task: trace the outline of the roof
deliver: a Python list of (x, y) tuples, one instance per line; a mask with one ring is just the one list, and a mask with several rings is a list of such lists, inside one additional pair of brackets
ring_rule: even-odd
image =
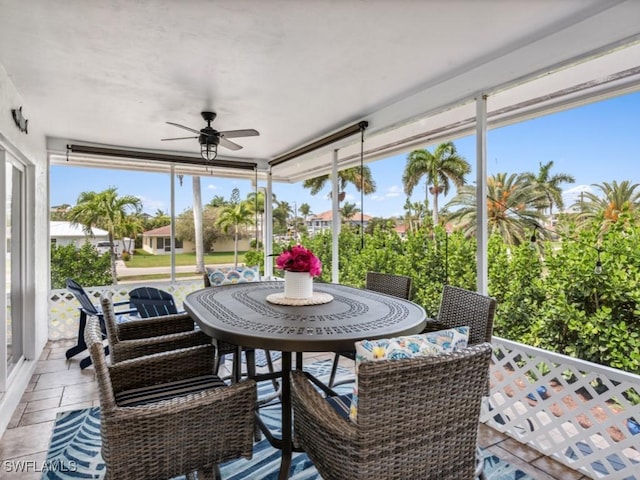
[(168, 226), (164, 226), (154, 229), (143, 232), (142, 236), (164, 237), (172, 236), (171, 235), (171, 225), (166, 225)]
[[(177, 2), (173, 0), (137, 0), (114, 8), (111, 2), (29, 0), (3, 0), (0, 21), (0, 61), (24, 102), (23, 112), (46, 138), (51, 164), (93, 166), (170, 172), (170, 163), (76, 153), (65, 154), (67, 144), (94, 145), (200, 158), (197, 132), (206, 125), (199, 112), (210, 109), (218, 114), (212, 126), (218, 130), (256, 129), (261, 135), (234, 139), (243, 149), (220, 149), (218, 159), (256, 163), (260, 179), (266, 179), (270, 160), (364, 120), (368, 122), (363, 152), (367, 162), (474, 133), (476, 113), (474, 99), (486, 96), (489, 128), (638, 89), (640, 84), (640, 2), (635, 0), (569, 0), (546, 2), (525, 0), (429, 1), (401, 0), (357, 1), (219, 0), (215, 2)], [(360, 135), (354, 134), (270, 169), (275, 182), (295, 182), (330, 172), (334, 150), (342, 169), (359, 163)], [(177, 164), (175, 173), (253, 177), (253, 172)], [(194, 138), (168, 142), (160, 139), (187, 136), (188, 132), (166, 122), (174, 122), (195, 130)]]
[[(75, 225), (70, 222), (64, 221), (50, 221), (50, 237), (60, 238), (67, 237), (82, 237), (87, 236), (82, 226), (77, 224)], [(108, 236), (108, 232), (99, 228), (93, 227), (92, 230), (93, 237), (104, 237)]]

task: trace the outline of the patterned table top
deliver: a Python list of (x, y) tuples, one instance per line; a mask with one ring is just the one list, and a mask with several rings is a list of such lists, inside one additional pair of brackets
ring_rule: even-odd
[(366, 290), (358, 289), (342, 285), (314, 283), (314, 292), (323, 292), (333, 296), (333, 301), (320, 305), (298, 306), (276, 305), (265, 300), (268, 295), (283, 291), (283, 282), (255, 282), (208, 288), (191, 293), (185, 298), (184, 307), (194, 318), (204, 332), (215, 338), (247, 347), (296, 352), (352, 350), (354, 341), (417, 333), (422, 330), (426, 319), (425, 311), (417, 304), (406, 300)]

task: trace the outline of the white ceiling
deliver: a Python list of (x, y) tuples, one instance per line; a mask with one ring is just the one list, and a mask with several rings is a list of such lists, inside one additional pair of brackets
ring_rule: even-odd
[[(199, 112), (212, 109), (219, 115), (213, 125), (218, 130), (256, 128), (261, 136), (233, 139), (245, 148), (236, 152), (220, 148), (220, 158), (257, 161), (263, 171), (268, 161), (327, 134), (366, 119), (366, 159), (370, 160), (472, 130), (475, 98), (480, 92), (488, 94), (489, 119), (495, 126), (602, 96), (640, 88), (640, 1), (559, 0), (228, 0), (65, 0), (0, 0), (0, 62), (29, 106), (24, 116), (45, 127), (51, 153), (63, 153), (66, 143), (92, 143), (115, 147), (199, 156), (197, 139), (161, 143), (160, 138), (186, 136), (190, 133), (165, 123), (170, 121), (201, 129), (204, 125)], [(356, 136), (272, 169), (276, 181), (295, 181), (329, 171), (332, 148), (340, 147), (340, 165), (352, 165), (360, 149)], [(90, 158), (71, 156), (72, 163), (90, 164)], [(142, 162), (120, 161), (121, 167), (142, 166)]]

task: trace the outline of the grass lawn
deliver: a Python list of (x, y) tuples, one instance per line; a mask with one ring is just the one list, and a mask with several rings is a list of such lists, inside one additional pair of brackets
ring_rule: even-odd
[[(125, 262), (126, 266), (130, 268), (149, 267), (166, 267), (170, 266), (171, 255), (159, 255), (141, 254), (137, 251), (129, 260)], [(234, 263), (234, 256), (233, 252), (213, 252), (215, 253), (205, 254), (204, 259), (205, 265)], [(177, 266), (196, 265), (196, 257), (195, 253), (182, 253), (175, 256)], [(244, 252), (238, 252), (238, 263), (244, 263)]]
[[(132, 276), (118, 277), (119, 281), (133, 282), (134, 281), (160, 280), (165, 280), (166, 282), (170, 278), (168, 274), (152, 274), (148, 275), (142, 275)], [(175, 276), (178, 278), (202, 278), (202, 275), (196, 275), (193, 273), (183, 273), (177, 272)]]

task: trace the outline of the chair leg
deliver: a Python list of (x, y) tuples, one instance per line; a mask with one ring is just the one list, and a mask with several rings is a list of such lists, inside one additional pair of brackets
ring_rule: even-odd
[(476, 446), (476, 465), (475, 478), (478, 478), (480, 480), (488, 480), (484, 472), (484, 457), (480, 448)]
[[(244, 353), (246, 360), (246, 364), (247, 374), (248, 378), (255, 378), (256, 374), (255, 349), (241, 349)], [(254, 436), (256, 443), (262, 439), (262, 433), (259, 426), (256, 421), (254, 429)], [(241, 377), (241, 371), (239, 375)]]
[[(86, 357), (80, 361), (80, 368), (83, 369), (87, 368), (88, 366), (92, 365), (92, 361), (90, 356)], [(109, 355), (109, 346), (105, 346), (104, 349), (105, 357)]]
[(334, 353), (334, 358), (330, 375), (328, 383), (328, 388), (332, 388), (334, 384), (338, 366), (339, 360), (340, 355), (336, 353), (335, 355)]
[[(221, 480), (220, 470), (218, 465), (212, 465), (198, 469), (197, 476), (198, 480)], [(187, 474), (187, 480), (195, 480), (193, 473)]]
[[(268, 370), (270, 374), (274, 374), (274, 369), (273, 362), (271, 358), (270, 352), (269, 350), (265, 350), (265, 352), (267, 363)], [(279, 384), (275, 378), (271, 380), (275, 391), (278, 391), (280, 387)]]
[(87, 346), (84, 339), (84, 333), (86, 326), (86, 313), (81, 310), (80, 313), (80, 317), (79, 321), (77, 342), (76, 345), (67, 350), (65, 354), (66, 358), (68, 359), (87, 349)]
[(84, 369), (92, 365), (92, 361), (90, 356), (87, 356), (80, 361), (80, 368), (83, 369)]
[(220, 368), (225, 356), (226, 355), (220, 355), (216, 352), (214, 363), (214, 372), (217, 374), (219, 374)]
[(247, 349), (243, 350), (245, 355), (246, 360), (247, 372), (247, 376), (250, 378), (255, 378), (256, 374), (256, 370), (255, 351), (254, 349)]

